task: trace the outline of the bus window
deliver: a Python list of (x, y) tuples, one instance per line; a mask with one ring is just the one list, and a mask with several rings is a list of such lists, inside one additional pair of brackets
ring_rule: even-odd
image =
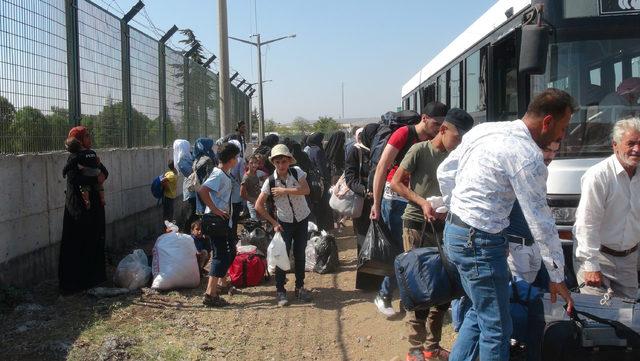
[(622, 74), (622, 62), (617, 62), (614, 64), (615, 84), (615, 88), (617, 88), (619, 86), (623, 79)]
[(465, 76), (466, 91), (465, 97), (466, 105), (465, 109), (469, 112), (474, 112), (482, 110), (480, 103), (480, 50), (471, 55), (466, 59)]
[(457, 64), (451, 68), (450, 73), (449, 89), (450, 99), (450, 105), (449, 103), (450, 108), (460, 108), (460, 64)]
[(492, 113), (492, 120), (502, 121), (509, 120), (515, 120), (518, 116), (518, 105), (517, 78), (518, 72), (516, 55), (515, 34), (510, 35), (499, 43), (493, 45), (493, 72), (492, 79), (494, 86), (494, 95), (492, 103), (494, 107)]
[(611, 154), (611, 130), (615, 122), (626, 117), (640, 115), (640, 106), (638, 102), (640, 91), (633, 86), (640, 73), (640, 39), (636, 38), (599, 39), (593, 40), (588, 39), (550, 44), (546, 74), (531, 76), (531, 97), (548, 87), (557, 87), (567, 91), (573, 96), (579, 108), (572, 117), (559, 152), (557, 157), (597, 157)]
[(596, 68), (591, 70), (590, 69), (589, 76), (590, 80), (590, 84), (596, 86), (602, 86), (601, 79), (601, 68)]
[(423, 107), (430, 102), (434, 102), (436, 100), (435, 89), (435, 83), (431, 83), (423, 89), (422, 98), (421, 96), (422, 101), (421, 108)]
[(418, 92), (416, 91), (413, 95), (413, 105), (412, 110), (419, 111), (418, 102)]
[(446, 74), (441, 74), (437, 79), (437, 97), (438, 101), (444, 104), (447, 104), (446, 89)]

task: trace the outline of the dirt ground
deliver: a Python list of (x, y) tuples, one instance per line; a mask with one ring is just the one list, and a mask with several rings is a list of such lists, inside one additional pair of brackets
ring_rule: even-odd
[[(311, 360), (404, 360), (408, 344), (406, 338), (405, 321), (400, 317), (390, 321), (378, 314), (372, 301), (376, 293), (355, 290), (356, 244), (348, 227), (337, 240), (339, 246), (341, 267), (338, 273), (322, 275), (307, 272), (306, 287), (312, 290), (314, 301), (309, 304), (292, 303), (287, 308), (278, 308), (274, 302), (275, 290), (273, 281), (261, 286), (247, 289), (229, 299), (233, 306), (222, 309), (208, 309), (201, 306), (201, 296), (204, 291), (204, 279), (199, 289), (181, 290), (160, 294), (142, 292), (111, 298), (97, 299), (85, 294), (63, 297), (57, 295), (55, 283), (45, 283), (21, 296), (23, 301), (16, 307), (0, 313), (0, 347), (2, 360)], [(449, 349), (455, 336), (448, 321), (443, 336), (443, 346)], [(294, 275), (288, 274), (289, 286), (293, 285)], [(398, 310), (398, 301), (393, 305)]]

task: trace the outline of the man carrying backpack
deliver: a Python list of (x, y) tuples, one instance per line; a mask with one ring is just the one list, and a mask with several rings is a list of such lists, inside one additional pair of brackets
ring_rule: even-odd
[[(391, 182), (392, 189), (409, 201), (403, 215), (403, 231), (402, 235), (405, 253), (415, 248), (426, 247), (436, 247), (444, 225), (444, 217), (446, 213), (437, 213), (428, 198), (441, 196), (437, 176), (437, 168), (450, 152), (458, 146), (464, 134), (473, 126), (474, 120), (468, 113), (461, 109), (453, 108), (448, 113), (436, 136), (432, 140), (413, 145), (409, 150), (396, 171)], [(449, 307), (447, 303), (424, 310), (416, 310), (407, 322), (409, 330), (408, 340), (410, 344), (410, 349), (406, 359), (411, 361), (444, 360), (448, 359), (448, 351), (440, 347), (443, 321)], [(436, 228), (429, 227), (425, 222), (432, 222)], [(432, 234), (434, 229), (438, 235)], [(410, 185), (405, 184), (410, 180)]]
[[(378, 142), (387, 142), (376, 165), (372, 189), (374, 202), (371, 209), (370, 218), (374, 220), (382, 219), (389, 229), (392, 236), (392, 240), (396, 245), (398, 249), (402, 249), (402, 216), (408, 201), (399, 195), (391, 189), (390, 183), (398, 166), (411, 146), (415, 143), (433, 139), (443, 122), (448, 110), (447, 105), (437, 102), (430, 102), (423, 108), (420, 121), (417, 125), (402, 126), (394, 131), (388, 139), (379, 139)], [(395, 313), (391, 304), (392, 295), (397, 283), (395, 277), (387, 277), (383, 281), (379, 292), (374, 301), (379, 311), (387, 317), (392, 317)], [(376, 146), (372, 144), (372, 149)]]

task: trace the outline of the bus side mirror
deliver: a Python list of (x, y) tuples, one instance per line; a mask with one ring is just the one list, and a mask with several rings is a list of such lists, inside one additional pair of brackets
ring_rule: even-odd
[(522, 28), (521, 35), (519, 61), (519, 72), (525, 74), (544, 74), (546, 70), (548, 48), (549, 42), (549, 30), (547, 26), (529, 25), (524, 25)]

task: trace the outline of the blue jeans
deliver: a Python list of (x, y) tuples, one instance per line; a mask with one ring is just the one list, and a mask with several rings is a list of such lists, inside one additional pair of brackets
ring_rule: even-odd
[[(282, 236), (286, 246), (287, 254), (290, 254), (292, 246), (295, 260), (295, 285), (296, 289), (304, 287), (305, 270), (306, 256), (305, 251), (307, 243), (308, 219), (303, 220), (295, 223), (289, 223), (278, 221), (283, 228)], [(277, 292), (286, 292), (285, 288), (286, 272), (277, 267), (276, 268), (275, 274), (276, 288)]]
[(445, 252), (460, 274), (462, 285), (467, 295), (472, 300), (472, 307), (466, 314), (458, 336), (450, 354), (449, 361), (474, 361), (479, 356), (482, 361), (509, 360), (510, 337), (512, 332), (512, 322), (510, 314), (509, 291), (510, 272), (507, 262), (508, 242), (502, 234), (491, 234), (472, 228), (460, 227), (447, 222), (444, 234)]
[[(389, 229), (392, 237), (391, 241), (394, 242), (398, 249), (403, 249), (402, 237), (403, 227), (402, 216), (407, 205), (407, 202), (395, 200), (389, 200), (383, 198), (381, 202), (381, 216), (383, 221)], [(397, 287), (397, 281), (395, 276), (392, 277), (386, 276), (383, 281), (380, 288), (380, 294), (384, 297), (390, 298)]]
[(235, 255), (235, 247), (233, 243), (233, 239), (229, 236), (217, 237), (210, 237), (212, 245), (213, 251), (209, 276), (220, 278), (225, 277), (232, 262)]

